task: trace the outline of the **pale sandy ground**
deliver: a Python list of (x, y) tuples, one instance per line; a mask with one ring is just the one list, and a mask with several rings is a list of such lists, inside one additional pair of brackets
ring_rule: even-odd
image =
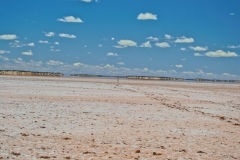
[(116, 85), (116, 79), (78, 78), (62, 78), (28, 77), (0, 76), (0, 159), (16, 159), (23, 160), (46, 159), (97, 159), (137, 159), (141, 160), (148, 159), (191, 159), (195, 160), (206, 159), (212, 160), (231, 159), (240, 159), (240, 84), (201, 83), (185, 82), (169, 82), (147, 81), (120, 80), (120, 85)]

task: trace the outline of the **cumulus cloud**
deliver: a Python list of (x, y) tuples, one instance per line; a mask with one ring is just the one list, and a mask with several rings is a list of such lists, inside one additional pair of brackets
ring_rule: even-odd
[(236, 14), (232, 12), (233, 13), (229, 13), (230, 16), (234, 16)]
[(159, 38), (151, 36), (150, 36), (146, 38), (147, 40), (154, 41), (158, 41), (159, 39)]
[(207, 72), (205, 72), (201, 70), (197, 71), (199, 72), (186, 71), (181, 73), (188, 75), (191, 75), (191, 77), (196, 77), (196, 75), (198, 79), (200, 77), (207, 78), (211, 78), (209, 77), (214, 78), (216, 79), (217, 75), (213, 73)]
[(197, 47), (190, 46), (189, 48), (195, 51), (207, 51), (208, 49), (208, 47), (204, 47), (196, 46)]
[(55, 45), (59, 45), (61, 43), (58, 42), (54, 42)]
[(0, 50), (0, 54), (6, 54), (10, 53), (10, 51), (2, 50)]
[(186, 48), (183, 47), (179, 49), (182, 51), (186, 51)]
[[(46, 70), (46, 68), (44, 69), (41, 67), (40, 66), (42, 65), (42, 61), (38, 61), (30, 60), (27, 62), (25, 61), (21, 58), (18, 58), (14, 59), (10, 60), (12, 59), (9, 60), (15, 62), (13, 63), (11, 62), (12, 65), (8, 65), (7, 67), (8, 69), (12, 69), (15, 70), (13, 69), (23, 70), (41, 71), (41, 69)], [(37, 67), (37, 70), (36, 69)]]
[(177, 68), (183, 68), (183, 65), (182, 64), (178, 64), (174, 66)]
[(30, 49), (29, 51), (26, 51), (22, 52), (22, 55), (31, 56), (33, 55), (33, 53)]
[(194, 39), (192, 38), (188, 38), (184, 36), (181, 37), (176, 39), (175, 42), (176, 43), (193, 43), (194, 41)]
[(82, 0), (80, 1), (89, 3), (93, 0)]
[(73, 64), (73, 66), (78, 67), (79, 66), (83, 66), (84, 64), (80, 62), (77, 62)]
[(36, 43), (32, 42), (26, 44), (22, 43), (18, 40), (14, 40), (14, 41), (9, 43), (10, 47), (19, 48), (27, 46), (32, 47), (36, 46), (35, 45), (35, 44)]
[(72, 38), (70, 39), (77, 38), (75, 35), (71, 34), (60, 33), (59, 36), (59, 37), (68, 38)]
[(103, 67), (106, 68), (114, 68), (114, 65), (107, 64)]
[(147, 71), (145, 72), (149, 71), (149, 69), (145, 67), (143, 70), (143, 71)]
[(194, 56), (205, 56), (199, 53), (194, 53)]
[(56, 19), (61, 22), (72, 23), (83, 23), (83, 21), (78, 17), (71, 16), (67, 16), (62, 18)]
[(227, 73), (222, 73), (222, 76), (226, 77), (228, 79), (233, 79), (234, 77), (234, 79), (238, 77), (238, 76), (233, 74)]
[(238, 55), (234, 52), (229, 52), (231, 51), (226, 52), (222, 50), (219, 50), (215, 51), (210, 51), (205, 53), (206, 56), (211, 57), (237, 57)]
[(121, 40), (119, 41), (118, 42), (118, 46), (114, 46), (117, 48), (121, 48), (132, 47), (136, 47), (137, 45), (137, 43), (131, 40)]
[(45, 40), (40, 40), (37, 42), (44, 44), (48, 44), (49, 42)]
[[(83, 2), (89, 3), (94, 1), (94, 0), (80, 0)], [(98, 0), (95, 0), (96, 1), (94, 2), (98, 2)]]
[(155, 43), (156, 46), (161, 48), (165, 48), (172, 47), (168, 44), (170, 43), (164, 42), (160, 42), (162, 43)]
[(109, 52), (108, 51), (107, 56), (118, 56), (118, 54), (117, 53)]
[(27, 46), (34, 47), (36, 45), (32, 42), (30, 43), (28, 43)]
[(151, 48), (152, 46), (150, 42), (151, 41), (147, 41), (143, 43), (139, 46), (141, 47), (146, 48)]
[(171, 35), (167, 34), (166, 34), (163, 36), (167, 39), (171, 39), (173, 37)]
[(162, 69), (153, 70), (149, 68), (128, 68), (123, 66), (124, 63), (119, 62), (118, 67), (115, 66), (110, 64), (102, 65), (93, 65), (85, 64), (80, 62), (76, 62), (76, 64), (66, 64), (62, 62), (58, 61), (51, 60), (45, 63), (44, 63), (40, 61), (32, 61), (34, 60), (26, 61), (22, 61), (24, 60), (20, 58), (14, 59), (9, 59), (3, 60), (3, 57), (4, 56), (0, 56), (0, 60), (4, 62), (0, 63), (0, 68), (4, 69), (19, 70), (45, 71), (52, 72), (60, 72), (66, 74), (84, 73), (91, 74), (113, 75), (117, 76), (122, 75), (144, 75), (148, 76), (150, 75), (154, 76), (169, 77), (176, 77), (193, 78), (197, 78), (220, 79), (233, 79), (240, 80), (240, 76), (237, 75), (237, 76), (231, 73), (226, 73), (218, 74), (207, 72), (200, 70), (196, 72), (190, 71), (184, 71), (182, 72), (174, 70), (160, 70)]
[(53, 32), (46, 32), (44, 33), (46, 37), (52, 37), (56, 34)]
[(14, 34), (3, 34), (5, 35), (0, 35), (0, 40), (12, 40), (17, 39), (17, 36)]
[(119, 62), (116, 64), (121, 65), (125, 65), (125, 63), (123, 62)]
[(19, 43), (21, 42), (18, 40), (14, 40), (14, 41), (9, 43), (10, 47), (18, 48), (23, 47), (23, 45)]
[(22, 63), (23, 61), (23, 59), (22, 58), (21, 58), (14, 59), (14, 62), (17, 63)]
[(53, 52), (60, 52), (62, 50), (58, 49), (50, 48), (50, 51)]
[(7, 61), (8, 61), (10, 60), (6, 57), (0, 55), (0, 60)]
[(48, 65), (54, 66), (63, 65), (64, 63), (60, 61), (50, 60), (45, 63)]
[(140, 13), (137, 18), (139, 20), (157, 20), (157, 15), (155, 14), (150, 13), (146, 12), (147, 13)]
[(228, 46), (228, 48), (233, 49), (240, 48), (240, 45), (232, 45)]

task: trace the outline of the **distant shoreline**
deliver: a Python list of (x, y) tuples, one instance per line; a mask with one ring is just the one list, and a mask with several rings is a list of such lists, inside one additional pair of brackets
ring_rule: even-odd
[(240, 83), (240, 80), (227, 80), (211, 79), (195, 78), (191, 79), (187, 78), (166, 77), (150, 76), (138, 76), (134, 75), (120, 76), (109, 76), (103, 75), (85, 74), (72, 74), (69, 76), (64, 75), (63, 73), (47, 72), (36, 72), (32, 71), (16, 70), (0, 70), (0, 75), (19, 76), (33, 76), (52, 77), (78, 77), (97, 78), (116, 78), (120, 79), (139, 80), (144, 80), (163, 81), (179, 81), (202, 82), (207, 82), (212, 83), (210, 82), (229, 83)]

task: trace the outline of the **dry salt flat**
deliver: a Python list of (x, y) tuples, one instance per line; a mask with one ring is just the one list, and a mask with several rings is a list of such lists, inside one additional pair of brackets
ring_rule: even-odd
[(126, 159), (138, 160), (185, 159), (201, 160), (240, 159), (240, 84), (202, 83), (184, 82), (151, 81), (129, 80), (121, 79), (119, 86), (115, 79), (93, 78), (79, 78), (63, 77), (59, 78), (47, 77), (32, 77), (0, 76), (0, 159), (16, 159), (20, 160), (51, 159), (61, 160), (61, 159), (84, 160), (92, 159), (96, 160), (107, 159), (121, 160)]

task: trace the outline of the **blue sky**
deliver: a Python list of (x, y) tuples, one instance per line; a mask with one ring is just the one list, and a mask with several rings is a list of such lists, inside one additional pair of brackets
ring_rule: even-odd
[(170, 76), (192, 78), (198, 77), (205, 78), (234, 79), (240, 79), (240, 0), (135, 0), (20, 0), (0, 0), (0, 69), (18, 69), (38, 71), (45, 71), (62, 72), (66, 74), (77, 73), (112, 75), (137, 75)]

